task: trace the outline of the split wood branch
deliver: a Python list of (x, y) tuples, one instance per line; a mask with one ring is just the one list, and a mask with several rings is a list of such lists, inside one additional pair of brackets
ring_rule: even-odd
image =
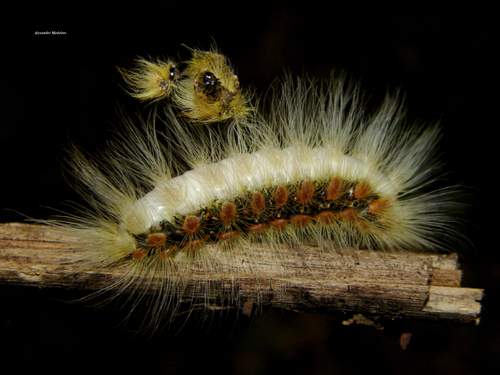
[[(308, 262), (300, 262), (295, 254), (283, 252), (281, 262), (287, 270), (286, 275), (271, 263), (268, 256), (262, 263), (261, 279), (252, 278), (242, 270), (241, 275), (232, 275), (229, 281), (223, 270), (212, 275), (192, 273), (193, 285), (207, 282), (217, 284), (217, 290), (228, 288), (237, 293), (241, 308), (248, 309), (248, 302), (256, 302), (297, 311), (319, 312), (324, 314), (344, 312), (358, 317), (360, 313), (367, 316), (394, 318), (400, 317), (448, 320), (462, 322), (478, 322), (481, 308), (482, 289), (464, 288), (460, 286), (462, 274), (456, 254), (417, 253), (404, 251), (380, 252), (361, 250), (339, 254), (326, 262), (316, 247), (303, 247), (299, 258)], [(71, 240), (55, 232), (50, 226), (14, 223), (0, 224), (0, 284), (30, 286), (41, 288), (85, 289), (91, 292), (109, 286), (121, 276), (118, 269), (96, 269), (84, 270), (76, 264), (77, 252), (71, 249)], [(185, 299), (194, 298), (194, 293), (188, 284)]]

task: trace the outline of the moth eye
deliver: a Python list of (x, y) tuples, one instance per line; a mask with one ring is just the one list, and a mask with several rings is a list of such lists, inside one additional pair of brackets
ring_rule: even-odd
[(175, 67), (171, 67), (169, 72), (169, 76), (170, 80), (174, 80), (178, 78), (179, 74), (178, 75), (178, 71)]
[(202, 73), (201, 72), (201, 77), (200, 82), (198, 86), (201, 91), (201, 93), (211, 100), (218, 100), (220, 95), (220, 83), (218, 79), (212, 72), (207, 71)]

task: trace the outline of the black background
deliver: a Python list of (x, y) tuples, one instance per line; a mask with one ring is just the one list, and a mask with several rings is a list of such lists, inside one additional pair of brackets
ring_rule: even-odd
[[(74, 297), (70, 291), (62, 296), (54, 292), (0, 287), (0, 359), (2, 367), (74, 373), (103, 372), (193, 373), (202, 371), (249, 374), (275, 373), (342, 374), (376, 371), (387, 373), (429, 373), (478, 374), (499, 362), (500, 339), (497, 315), (499, 256), (496, 247), (496, 202), (490, 194), (497, 186), (497, 86), (494, 78), (498, 66), (496, 24), (491, 8), (442, 8), (406, 5), (319, 5), (312, 2), (286, 6), (258, 5), (254, 3), (234, 4), (230, 7), (215, 3), (159, 2), (126, 4), (110, 9), (99, 6), (50, 6), (46, 3), (14, 13), (15, 27), (2, 31), (2, 73), (0, 77), (0, 148), (1, 158), (0, 207), (15, 211), (0, 211), (0, 222), (23, 221), (23, 215), (45, 219), (54, 212), (51, 208), (66, 210), (65, 201), (82, 202), (65, 180), (71, 178), (63, 169), (64, 149), (71, 141), (92, 154), (104, 148), (118, 119), (116, 110), (119, 104), (131, 112), (140, 105), (125, 95), (116, 66), (130, 67), (136, 56), (167, 56), (189, 58), (189, 53), (181, 44), (207, 49), (214, 40), (235, 66), (242, 86), (252, 86), (262, 94), (276, 77), (281, 77), (285, 68), (319, 78), (327, 78), (331, 71), (344, 71), (359, 81), (373, 103), (379, 103), (387, 92), (401, 87), (411, 120), (440, 121), (445, 135), (440, 145), (450, 184), (460, 183), (467, 188), (464, 233), (472, 242), (459, 250), (464, 271), (463, 285), (486, 289), (480, 326), (414, 322), (400, 329), (412, 331), (410, 346), (404, 352), (398, 344), (398, 329), (380, 331), (367, 327), (346, 327), (340, 324), (343, 318), (269, 310), (257, 321), (231, 314), (206, 327), (187, 325), (177, 336), (174, 331), (160, 333), (151, 338), (135, 336), (117, 325), (120, 318), (116, 311), (60, 302)], [(62, 31), (65, 35), (34, 35), (38, 31)], [(25, 12), (35, 15), (34, 19), (23, 18)]]

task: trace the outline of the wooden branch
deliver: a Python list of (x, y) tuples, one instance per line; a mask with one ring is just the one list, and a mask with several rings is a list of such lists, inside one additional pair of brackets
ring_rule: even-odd
[[(202, 283), (214, 283), (219, 291), (229, 290), (237, 295), (238, 307), (248, 308), (248, 303), (257, 302), (292, 310), (325, 313), (339, 313), (362, 314), (370, 316), (440, 319), (463, 322), (478, 321), (481, 308), (482, 289), (464, 288), (460, 287), (462, 272), (458, 269), (457, 254), (438, 254), (397, 251), (389, 253), (360, 250), (331, 256), (328, 260), (315, 247), (303, 247), (300, 255), (284, 252), (281, 261), (285, 263), (286, 272), (277, 269), (269, 260), (269, 256), (262, 261), (261, 278), (250, 277), (243, 269), (229, 280), (223, 269), (207, 278), (207, 274), (192, 273), (192, 285), (187, 285), (185, 299), (196, 297), (194, 291)], [(85, 270), (75, 265), (76, 251), (71, 250), (71, 241), (47, 226), (12, 223), (0, 225), (0, 284), (32, 286), (42, 288), (70, 288), (94, 291), (110, 285), (121, 276), (119, 269), (99, 269)]]

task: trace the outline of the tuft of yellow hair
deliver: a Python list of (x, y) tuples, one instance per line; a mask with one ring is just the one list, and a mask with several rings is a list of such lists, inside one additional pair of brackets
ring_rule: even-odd
[(150, 59), (138, 58), (134, 69), (130, 70), (118, 68), (128, 87), (128, 93), (133, 97), (142, 101), (155, 102), (162, 100), (170, 96), (173, 91), (180, 74), (178, 70), (175, 62), (171, 60), (163, 61), (159, 59)]

